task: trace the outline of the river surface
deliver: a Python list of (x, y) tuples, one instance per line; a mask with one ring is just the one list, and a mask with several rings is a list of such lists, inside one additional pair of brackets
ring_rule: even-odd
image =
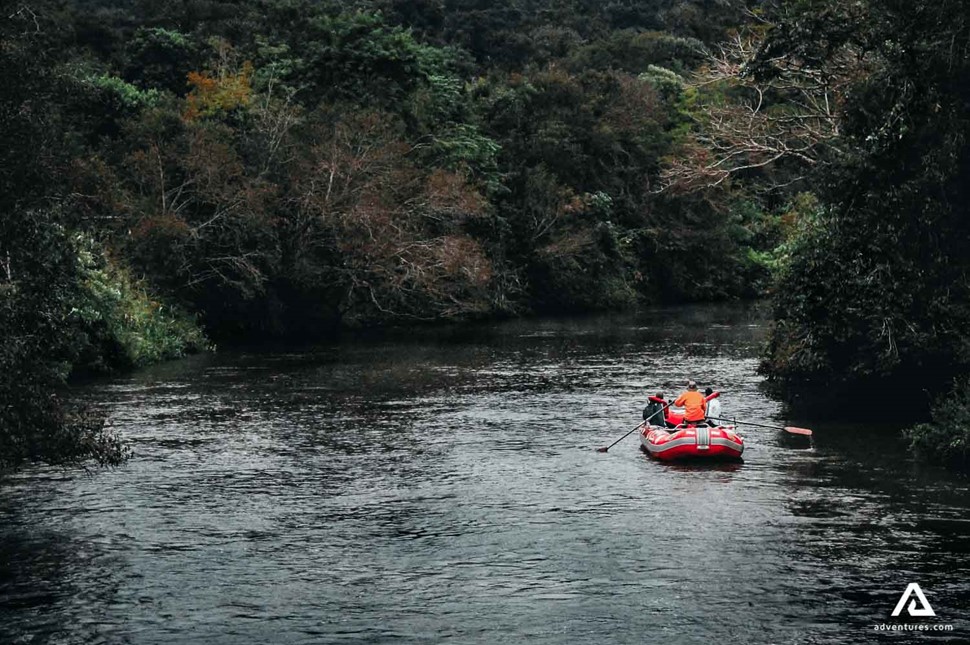
[[(0, 483), (0, 643), (263, 644), (320, 643), (752, 643), (967, 642), (970, 637), (970, 498), (967, 479), (912, 463), (893, 428), (785, 418), (782, 406), (764, 393), (755, 369), (767, 322), (751, 305), (650, 310), (635, 316), (516, 322), (353, 339), (313, 348), (218, 352), (87, 385), (80, 395), (106, 411), (110, 426), (128, 441), (134, 457), (120, 468), (101, 470), (31, 468)], [(677, 394), (688, 376), (723, 391), (724, 413), (741, 419), (812, 426), (814, 446), (791, 444), (777, 431), (748, 427), (743, 464), (669, 465), (649, 460), (633, 434), (605, 454), (595, 452), (637, 425), (647, 393)], [(936, 618), (889, 618), (904, 589), (915, 581), (926, 595)], [(877, 633), (873, 624), (953, 625), (952, 632)]]

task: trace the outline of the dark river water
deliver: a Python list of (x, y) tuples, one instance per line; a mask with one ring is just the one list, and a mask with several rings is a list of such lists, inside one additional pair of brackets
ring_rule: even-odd
[[(80, 395), (107, 411), (110, 425), (130, 443), (134, 457), (121, 468), (102, 470), (32, 468), (0, 483), (0, 643), (263, 644), (320, 643), (749, 643), (970, 642), (970, 498), (967, 479), (912, 463), (893, 428), (785, 419), (783, 407), (764, 393), (754, 369), (767, 324), (754, 307), (663, 308), (632, 316), (517, 322), (362, 339), (316, 348), (218, 352), (86, 386)], [(748, 427), (743, 464), (668, 465), (647, 459), (634, 434), (604, 454), (596, 452), (637, 424), (647, 393), (675, 394), (688, 376), (723, 391), (724, 414), (748, 420), (805, 425), (815, 429), (814, 447), (789, 443), (780, 432)], [(904, 589), (918, 582), (936, 618), (889, 618)], [(953, 627), (953, 631), (890, 633), (872, 629), (881, 623)]]

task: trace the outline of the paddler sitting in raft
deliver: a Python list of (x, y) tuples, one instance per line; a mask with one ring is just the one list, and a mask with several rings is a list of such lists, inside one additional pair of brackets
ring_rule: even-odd
[(720, 414), (720, 402), (716, 396), (712, 397), (713, 391), (710, 387), (702, 395), (697, 391), (698, 387), (695, 381), (690, 380), (687, 385), (688, 389), (684, 392), (674, 401), (665, 402), (664, 395), (660, 393), (650, 397), (647, 405), (643, 411), (643, 419), (653, 425), (675, 428), (676, 424), (663, 411), (669, 406), (683, 407), (685, 411), (682, 424), (688, 425), (707, 424), (713, 426), (719, 425), (713, 420), (707, 420), (708, 414), (716, 419)]
[(694, 380), (689, 380), (687, 384), (687, 390), (680, 395), (674, 402), (674, 406), (685, 408), (684, 421), (684, 425), (697, 425), (705, 423), (707, 406), (707, 401), (704, 395), (697, 391), (698, 387)]
[(666, 419), (665, 409), (669, 406), (665, 402), (664, 393), (657, 393), (654, 397), (649, 397), (649, 401), (643, 412), (643, 420), (652, 425), (661, 426), (673, 427)]
[(704, 393), (707, 401), (706, 415), (708, 425), (714, 427), (719, 425), (722, 412), (721, 411), (721, 402), (718, 397), (710, 398), (714, 393), (711, 387), (707, 387)]

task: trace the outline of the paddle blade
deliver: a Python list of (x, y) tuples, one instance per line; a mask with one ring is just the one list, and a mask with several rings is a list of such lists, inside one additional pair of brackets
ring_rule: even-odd
[(608, 447), (601, 447), (596, 449), (597, 452), (605, 453), (608, 452)]
[(791, 434), (811, 437), (813, 435), (813, 431), (809, 429), (805, 428), (795, 427), (785, 427), (784, 430)]

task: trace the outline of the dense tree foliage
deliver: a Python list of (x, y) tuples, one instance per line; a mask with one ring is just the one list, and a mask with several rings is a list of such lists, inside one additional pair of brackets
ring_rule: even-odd
[(768, 274), (751, 247), (758, 218), (740, 196), (657, 196), (657, 178), (664, 156), (676, 154), (687, 121), (684, 77), (705, 55), (704, 38), (718, 38), (739, 13), (732, 3), (475, 3), (313, 2), (266, 0), (253, 2), (115, 3), (98, 1), (24, 4), (22, 19), (41, 18), (55, 73), (72, 85), (71, 95), (51, 96), (47, 106), (62, 120), (62, 136), (72, 144), (64, 192), (74, 196), (72, 226), (104, 245), (111, 262), (147, 280), (148, 287), (198, 313), (211, 333), (221, 337), (255, 334), (319, 334), (337, 325), (629, 306), (639, 301), (719, 298), (755, 294)]
[(109, 461), (119, 454), (115, 442), (101, 434), (97, 423), (71, 413), (60, 404), (57, 391), (74, 357), (70, 317), (73, 304), (82, 298), (76, 253), (56, 207), (45, 202), (45, 187), (58, 143), (51, 138), (57, 127), (43, 106), (58, 93), (58, 79), (51, 73), (42, 54), (45, 44), (40, 33), (31, 34), (28, 16), (14, 16), (3, 23), (0, 33), (0, 81), (5, 89), (0, 95), (0, 127), (5, 145), (0, 146), (0, 333), (3, 337), (0, 356), (0, 469), (26, 460), (48, 457), (67, 460), (95, 455)]
[(359, 0), (351, 3), (274, 0), (116, 3), (104, 0), (33, 0), (4, 6), (0, 42), (4, 149), (0, 150), (3, 232), (0, 242), (3, 334), (5, 461), (118, 455), (93, 424), (59, 436), (76, 438), (75, 449), (30, 433), (63, 431), (71, 410), (50, 402), (68, 374), (136, 366), (206, 346), (194, 317), (220, 340), (272, 335), (317, 337), (343, 325), (627, 307), (641, 301), (723, 298), (755, 294), (767, 284), (763, 253), (779, 241), (764, 235), (765, 205), (740, 191), (703, 195), (658, 195), (663, 158), (676, 155), (691, 122), (687, 76), (740, 16), (739, 3), (701, 0), (626, 2), (516, 2)]
[(86, 100), (96, 100), (100, 90), (96, 84), (85, 88), (59, 73), (52, 56), (60, 35), (56, 24), (27, 8), (3, 14), (0, 30), (0, 128), (4, 145), (0, 147), (0, 337), (0, 470), (32, 459), (59, 462), (94, 458), (107, 463), (118, 461), (124, 453), (116, 438), (103, 432), (98, 417), (63, 401), (63, 384), (70, 371), (76, 366), (136, 365), (183, 353), (193, 343), (200, 347), (204, 342), (196, 327), (178, 311), (166, 311), (120, 269), (110, 267), (101, 247), (78, 227), (78, 194), (71, 193), (63, 178), (71, 170), (74, 139), (80, 133), (65, 124)]
[(932, 420), (906, 432), (914, 453), (951, 464), (967, 466), (969, 406), (966, 391), (970, 359), (970, 258), (965, 251), (970, 240), (970, 220), (967, 216), (970, 156), (967, 134), (970, 118), (970, 9), (964, 2), (936, 2), (799, 0), (765, 4), (753, 25), (737, 35), (705, 67), (701, 75), (707, 91), (698, 96), (699, 117), (679, 155), (662, 173), (666, 187), (674, 192), (702, 192), (736, 180), (783, 190), (812, 189), (792, 202), (796, 207), (781, 244), (763, 258), (778, 270), (774, 307), (775, 321), (762, 371), (796, 401), (831, 403), (845, 393), (854, 405), (839, 408), (841, 414), (921, 416), (931, 407)]
[[(59, 406), (20, 408), (21, 387), (33, 388), (35, 402), (53, 395), (68, 373), (138, 365), (205, 347), (200, 326), (219, 340), (273, 335), (318, 337), (340, 326), (618, 308), (644, 303), (759, 296), (777, 272), (776, 323), (763, 369), (779, 383), (942, 389), (970, 365), (966, 215), (968, 10), (958, 2), (658, 0), (627, 1), (303, 0), (183, 1), (32, 0), (11, 5), (0, 14), (0, 128), (6, 144), (0, 151), (0, 322), (8, 339), (2, 359), (11, 392), (3, 411), (6, 442), (20, 446), (11, 461), (44, 455), (22, 441), (34, 427), (59, 428), (70, 413)], [(105, 438), (93, 431), (72, 434), (90, 446)], [(28, 416), (55, 408), (60, 411), (40, 424)]]
[(965, 251), (970, 240), (970, 220), (967, 216), (970, 158), (967, 134), (970, 123), (970, 8), (959, 2), (912, 3), (883, 1), (846, 4), (816, 1), (786, 4), (777, 26), (762, 48), (760, 60), (789, 56), (821, 70), (851, 61), (852, 80), (840, 114), (840, 152), (830, 157), (818, 177), (817, 190), (825, 205), (793, 249), (778, 290), (775, 329), (765, 370), (788, 383), (870, 385), (874, 389), (899, 388), (909, 393), (938, 392), (970, 365), (970, 258)]

